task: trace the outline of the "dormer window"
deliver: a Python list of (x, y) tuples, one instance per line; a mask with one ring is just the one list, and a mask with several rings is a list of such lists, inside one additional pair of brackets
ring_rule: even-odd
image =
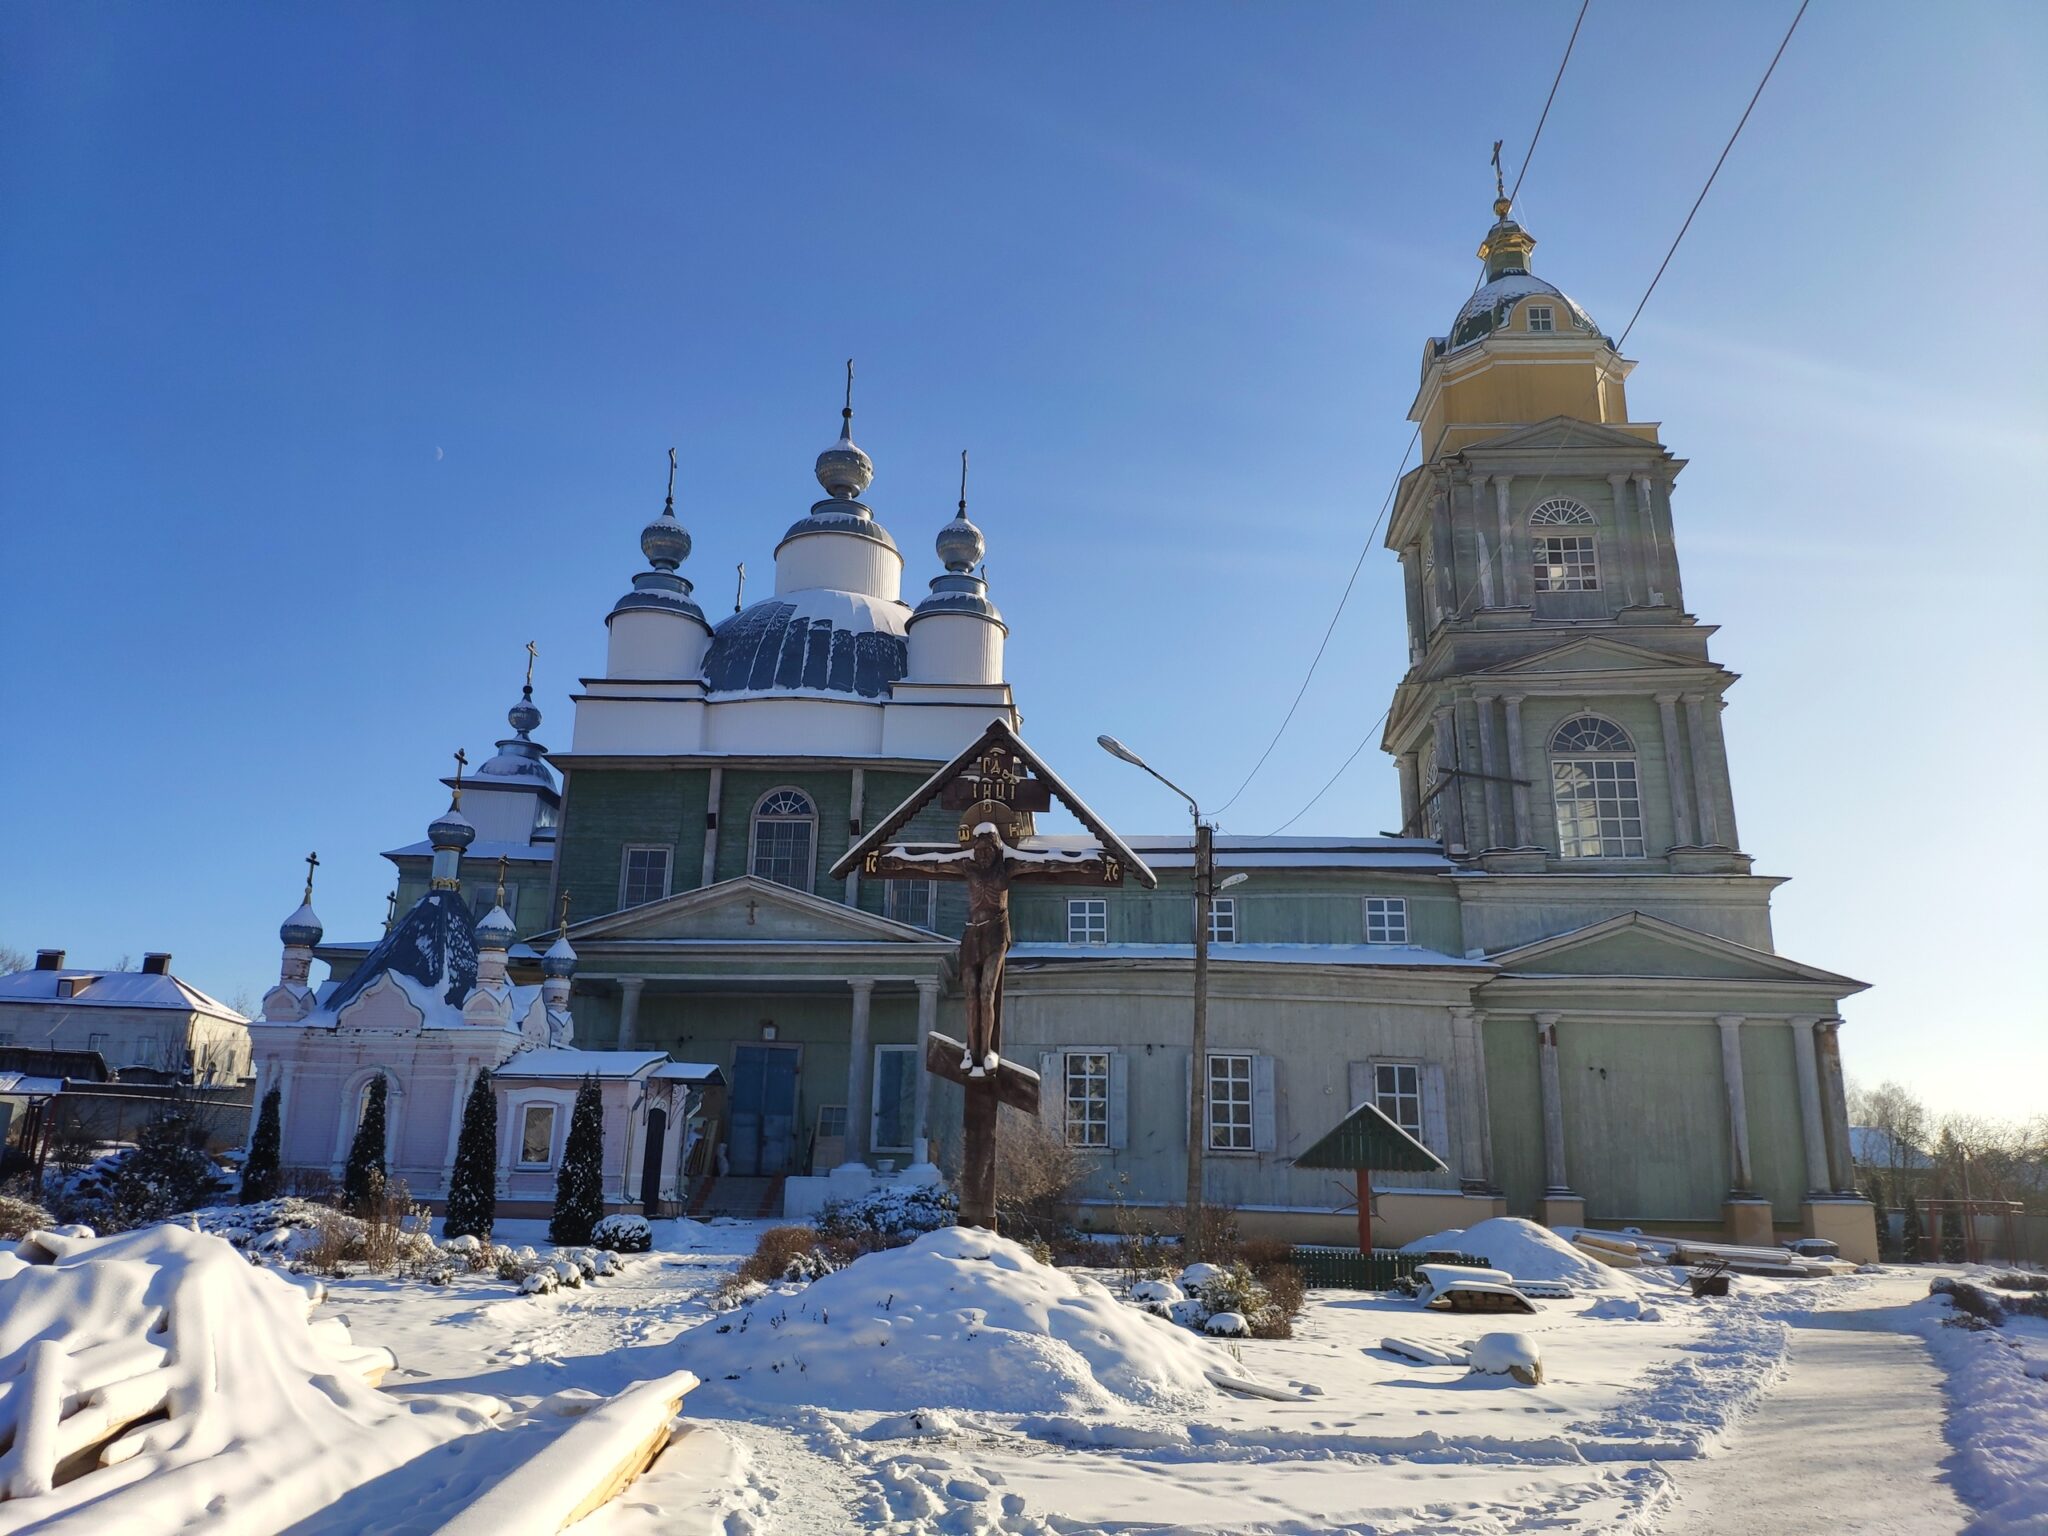
[(1554, 331), (1554, 308), (1546, 305), (1531, 305), (1527, 311), (1527, 329), (1531, 332), (1549, 333)]

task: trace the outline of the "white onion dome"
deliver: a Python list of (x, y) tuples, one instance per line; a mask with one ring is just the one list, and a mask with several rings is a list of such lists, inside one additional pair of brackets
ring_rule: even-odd
[(943, 566), (950, 572), (961, 573), (970, 572), (982, 559), (985, 552), (985, 540), (980, 530), (967, 518), (964, 500), (954, 518), (942, 527), (935, 542), (936, 551)]
[(307, 899), (282, 925), (279, 931), (281, 942), (288, 947), (312, 948), (320, 942), (324, 928)]
[(632, 577), (633, 590), (619, 599), (612, 611), (613, 615), (636, 609), (650, 609), (678, 613), (705, 622), (701, 608), (692, 600), (693, 583), (676, 572), (691, 550), (691, 537), (675, 515), (672, 486), (662, 514), (641, 530), (640, 547), (651, 568)]
[(578, 957), (563, 933), (542, 956), (541, 967), (544, 976), (563, 980), (574, 975)]
[(531, 732), (541, 724), (542, 714), (532, 699), (532, 689), (530, 683), (522, 689), (521, 698), (507, 711), (507, 719), (514, 731), (514, 736), (496, 742), (497, 753), (481, 765), (475, 774), (478, 779), (522, 781), (529, 785), (554, 789), (556, 783), (553, 772), (544, 759), (545, 747), (531, 740)]
[(494, 905), (488, 914), (478, 922), (475, 931), (476, 941), (481, 948), (497, 950), (508, 949), (517, 936), (514, 924), (501, 905)]
[(953, 518), (942, 527), (934, 543), (946, 573), (930, 581), (930, 595), (919, 603), (910, 622), (938, 614), (968, 614), (1002, 624), (1000, 613), (986, 594), (986, 581), (973, 573), (987, 548), (981, 531), (967, 516), (965, 495), (963, 454), (963, 494)]
[(839, 440), (817, 456), (815, 474), (828, 496), (812, 505), (806, 517), (788, 527), (781, 543), (812, 533), (846, 533), (872, 540), (894, 552), (894, 540), (875, 519), (872, 510), (857, 498), (872, 484), (874, 470), (869, 456), (851, 441), (851, 407), (842, 410), (843, 424)]
[(873, 465), (868, 455), (853, 442), (850, 435), (852, 411), (850, 405), (842, 410), (842, 430), (837, 441), (819, 454), (815, 464), (816, 477), (830, 498), (853, 502), (869, 487), (874, 477)]
[(456, 804), (451, 804), (448, 810), (429, 825), (428, 834), (430, 846), (437, 850), (444, 849), (459, 851), (465, 849), (474, 841), (477, 834), (474, 826), (460, 811)]

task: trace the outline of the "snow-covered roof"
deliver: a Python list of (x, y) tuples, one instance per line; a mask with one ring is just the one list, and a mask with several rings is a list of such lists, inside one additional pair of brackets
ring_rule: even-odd
[[(540, 863), (551, 862), (555, 855), (554, 845), (550, 843), (491, 841), (475, 841), (464, 850), (465, 861), (474, 864), (489, 864), (502, 857), (513, 863), (527, 862)], [(434, 851), (430, 842), (421, 841), (386, 851), (382, 856), (388, 858), (408, 857), (431, 858)]]
[(1463, 305), (1446, 338), (1437, 338), (1440, 347), (1447, 342), (1448, 350), (1457, 350), (1486, 336), (1499, 326), (1516, 304), (1530, 297), (1548, 297), (1561, 303), (1568, 310), (1569, 324), (1579, 331), (1597, 333), (1597, 327), (1584, 309), (1554, 285), (1527, 272), (1505, 273), (1476, 289)]
[(501, 1078), (536, 1079), (579, 1079), (585, 1076), (604, 1078), (635, 1078), (667, 1062), (666, 1053), (657, 1051), (592, 1051), (567, 1047), (539, 1049), (518, 1054), (506, 1061), (493, 1075)]
[(666, 1062), (650, 1075), (657, 1079), (691, 1082), (706, 1082), (716, 1079), (722, 1080), (722, 1070), (715, 1065), (706, 1063)]
[(757, 602), (716, 624), (702, 669), (708, 691), (721, 696), (798, 691), (879, 699), (907, 669), (906, 625), (911, 612), (906, 605), (854, 592), (820, 588), (794, 591)]
[(34, 1076), (11, 1072), (0, 1073), (0, 1096), (50, 1096), (61, 1092), (64, 1086), (64, 1079)]
[[(233, 1023), (249, 1023), (244, 1015), (168, 973), (112, 971), (104, 972), (80, 969), (41, 970), (30, 968), (0, 976), (0, 1004), (57, 1004), (61, 1006), (160, 1009), (207, 1014)], [(59, 996), (59, 982), (68, 980), (81, 985), (75, 996)]]
[[(1329, 965), (1379, 967), (1494, 969), (1489, 961), (1455, 956), (1412, 945), (1368, 944), (1256, 943), (1211, 943), (1209, 953), (1211, 964)], [(1082, 944), (1028, 942), (1011, 945), (1009, 960), (1126, 960), (1193, 961), (1193, 943)]]
[(473, 917), (458, 892), (432, 889), (415, 903), (363, 961), (333, 992), (321, 1000), (321, 1011), (337, 1013), (380, 976), (391, 974), (435, 1024), (433, 1003), (458, 1009), (476, 981), (477, 967)]

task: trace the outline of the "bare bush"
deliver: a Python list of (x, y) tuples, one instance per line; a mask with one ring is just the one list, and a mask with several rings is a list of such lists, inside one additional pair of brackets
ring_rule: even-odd
[(1081, 1158), (1058, 1128), (1004, 1106), (999, 1113), (997, 1128), (998, 1185), (997, 1216), (1000, 1231), (1018, 1240), (1037, 1239), (1046, 1243), (1065, 1236), (1071, 1230), (1074, 1195), (1086, 1174)]

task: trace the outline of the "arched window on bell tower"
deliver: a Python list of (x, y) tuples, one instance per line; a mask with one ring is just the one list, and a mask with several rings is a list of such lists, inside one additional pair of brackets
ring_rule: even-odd
[(1595, 518), (1585, 506), (1568, 498), (1552, 498), (1533, 508), (1528, 519), (1531, 530), (1532, 574), (1536, 592), (1599, 591), (1600, 584)]
[(1621, 727), (1599, 716), (1583, 715), (1565, 721), (1552, 736), (1550, 758), (1560, 857), (1567, 859), (1635, 859), (1647, 856), (1635, 744)]
[(809, 890), (813, 884), (817, 818), (814, 803), (799, 789), (784, 787), (769, 791), (758, 803), (753, 816), (750, 870), (755, 876), (799, 890)]

